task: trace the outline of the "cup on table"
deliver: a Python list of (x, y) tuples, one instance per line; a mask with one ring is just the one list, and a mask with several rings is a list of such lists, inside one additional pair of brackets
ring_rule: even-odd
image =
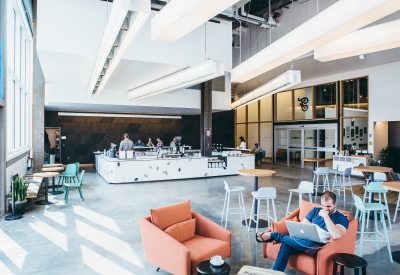
[(210, 263), (213, 265), (222, 265), (224, 262), (221, 256), (217, 255), (213, 256), (212, 256), (210, 260)]

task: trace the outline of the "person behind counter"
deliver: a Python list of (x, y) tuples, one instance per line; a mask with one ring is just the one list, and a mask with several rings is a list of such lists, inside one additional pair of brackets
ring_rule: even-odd
[(152, 139), (150, 138), (149, 137), (148, 142), (146, 145), (148, 147), (155, 147), (153, 143), (152, 144)]
[(135, 142), (134, 146), (145, 147), (146, 146), (144, 142), (142, 142), (139, 138), (137, 142)]
[(241, 142), (238, 148), (239, 149), (246, 149), (246, 143), (244, 138), (242, 137), (244, 136), (240, 136), (239, 138)]
[(157, 143), (156, 147), (159, 148), (163, 148), (163, 143), (160, 137), (157, 138)]
[(170, 147), (175, 147), (176, 145), (177, 139), (174, 137), (172, 141), (170, 143)]
[(254, 148), (252, 150), (253, 153), (258, 153), (263, 151), (262, 148), (257, 144), (259, 143), (255, 143), (254, 146)]
[(119, 151), (121, 151), (134, 150), (134, 145), (133, 141), (130, 140), (129, 137), (128, 133), (125, 133), (124, 136), (124, 140), (123, 140), (120, 142)]

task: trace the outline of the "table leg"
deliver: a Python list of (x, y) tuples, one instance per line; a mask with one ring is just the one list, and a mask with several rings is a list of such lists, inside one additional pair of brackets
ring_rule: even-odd
[[(268, 221), (263, 219), (259, 219), (259, 223), (258, 227), (261, 228), (268, 227)], [(254, 220), (257, 220), (258, 207), (257, 206), (257, 200), (255, 200), (254, 203)], [(255, 177), (254, 180), (254, 191), (258, 191), (258, 177)], [(252, 221), (251, 226), (251, 228), (256, 228), (256, 222), (254, 221)], [(244, 225), (246, 224), (245, 220), (243, 220), (242, 223)], [(248, 225), (251, 219), (247, 219)]]
[(52, 202), (49, 202), (48, 199), (48, 178), (45, 178), (45, 200), (43, 200), (35, 202), (35, 205), (49, 205), (59, 202), (56, 200)]
[(64, 192), (60, 190), (56, 191), (55, 188), (55, 177), (52, 177), (52, 188), (53, 190), (49, 192), (50, 194), (55, 195), (63, 194)]

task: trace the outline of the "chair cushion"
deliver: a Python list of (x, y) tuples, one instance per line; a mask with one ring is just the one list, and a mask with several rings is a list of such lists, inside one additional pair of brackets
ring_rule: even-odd
[[(286, 222), (283, 220), (282, 220), (278, 222), (272, 222), (272, 232), (278, 232), (282, 234), (289, 235), (288, 228), (287, 230)], [(286, 220), (288, 221), (299, 222), (299, 220), (297, 216), (291, 219)]]
[(191, 211), (190, 206), (190, 200), (183, 202), (159, 208), (154, 209), (150, 209), (152, 223), (163, 231), (172, 225), (185, 221), (192, 219)]
[(165, 230), (165, 233), (169, 235), (181, 243), (190, 239), (194, 236), (195, 230), (196, 218), (185, 221), (173, 225), (169, 227)]
[(199, 263), (203, 261), (208, 260), (215, 255), (220, 255), (224, 259), (230, 256), (230, 246), (228, 242), (223, 241), (209, 238), (197, 235), (193, 235), (195, 236), (181, 244), (188, 248), (190, 252), (191, 262), (191, 266), (192, 274), (197, 274), (197, 267)]

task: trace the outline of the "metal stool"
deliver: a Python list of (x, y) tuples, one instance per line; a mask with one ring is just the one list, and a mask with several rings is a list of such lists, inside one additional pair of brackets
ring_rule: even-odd
[[(378, 251), (380, 249), (379, 242), (386, 242), (390, 260), (391, 263), (393, 263), (393, 260), (391, 252), (390, 245), (385, 222), (382, 223), (384, 232), (384, 235), (378, 230), (377, 211), (381, 212), (380, 213), (381, 219), (383, 219), (383, 213), (386, 207), (380, 203), (363, 203), (360, 197), (354, 194), (354, 203), (357, 209), (356, 214), (360, 211), (361, 223), (361, 228), (360, 237), (360, 242), (359, 257), (362, 253), (363, 242), (376, 242)], [(373, 211), (374, 215), (375, 227), (376, 231), (372, 232), (365, 232), (365, 220), (368, 213), (369, 215), (369, 211)], [(376, 240), (364, 240), (364, 234), (376, 234)], [(385, 240), (379, 240), (379, 235), (385, 238)]]
[[(242, 186), (234, 186), (230, 187), (226, 181), (224, 179), (224, 189), (226, 190), (224, 204), (221, 220), (221, 224), (222, 222), (223, 224), (224, 214), (226, 210), (225, 227), (226, 228), (227, 228), (228, 218), (228, 214), (240, 214), (241, 219), (242, 221), (244, 215), (244, 219), (247, 227), (247, 220), (245, 212), (244, 202), (243, 195), (242, 191), (246, 189)], [(239, 208), (229, 208), (230, 200), (230, 196), (231, 192), (237, 192), (238, 194), (239, 204)], [(239, 212), (229, 213), (229, 209), (239, 209)], [(241, 215), (243, 211), (243, 216)]]
[(312, 198), (311, 196), (313, 192), (313, 183), (311, 182), (306, 181), (302, 181), (299, 185), (297, 189), (293, 189), (287, 190), (291, 192), (290, 193), (287, 208), (285, 216), (289, 215), (291, 213), (289, 210), (290, 205), (292, 196), (292, 193), (295, 192), (299, 194), (299, 209), (300, 207), (300, 203), (302, 199), (302, 194), (308, 194), (310, 202), (312, 202)]
[(325, 167), (320, 167), (315, 171), (313, 171), (314, 175), (313, 179), (313, 183), (315, 190), (315, 202), (316, 204), (318, 190), (319, 184), (319, 176), (322, 176), (323, 178), (323, 190), (325, 193), (326, 189), (330, 190), (328, 177), (329, 175), (329, 168)]
[(368, 264), (366, 260), (358, 256), (351, 254), (344, 253), (340, 253), (332, 256), (332, 257), (334, 263), (333, 270), (333, 275), (337, 275), (337, 269), (339, 264), (340, 268), (340, 275), (344, 275), (344, 267), (351, 268), (355, 269), (354, 270), (354, 274), (357, 275), (359, 274), (359, 269), (363, 270), (362, 271), (362, 275), (366, 275), (366, 268)]
[[(251, 224), (252, 221), (256, 222), (256, 232), (258, 231), (259, 217), (261, 215), (267, 215), (268, 217), (268, 224), (270, 224), (270, 219), (271, 219), (276, 222), (277, 220), (275, 207), (274, 200), (276, 197), (276, 189), (273, 187), (263, 187), (265, 188), (260, 188), (256, 191), (252, 192), (253, 198), (252, 206), (248, 227), (248, 231), (250, 230)], [(267, 204), (267, 214), (260, 214), (260, 201), (262, 200), (266, 200)], [(258, 206), (257, 205), (258, 212), (254, 215), (256, 216), (256, 220), (254, 220), (253, 215), (255, 200), (257, 200)], [(269, 205), (269, 201), (271, 201), (273, 209), (274, 214), (274, 218), (270, 217)]]

